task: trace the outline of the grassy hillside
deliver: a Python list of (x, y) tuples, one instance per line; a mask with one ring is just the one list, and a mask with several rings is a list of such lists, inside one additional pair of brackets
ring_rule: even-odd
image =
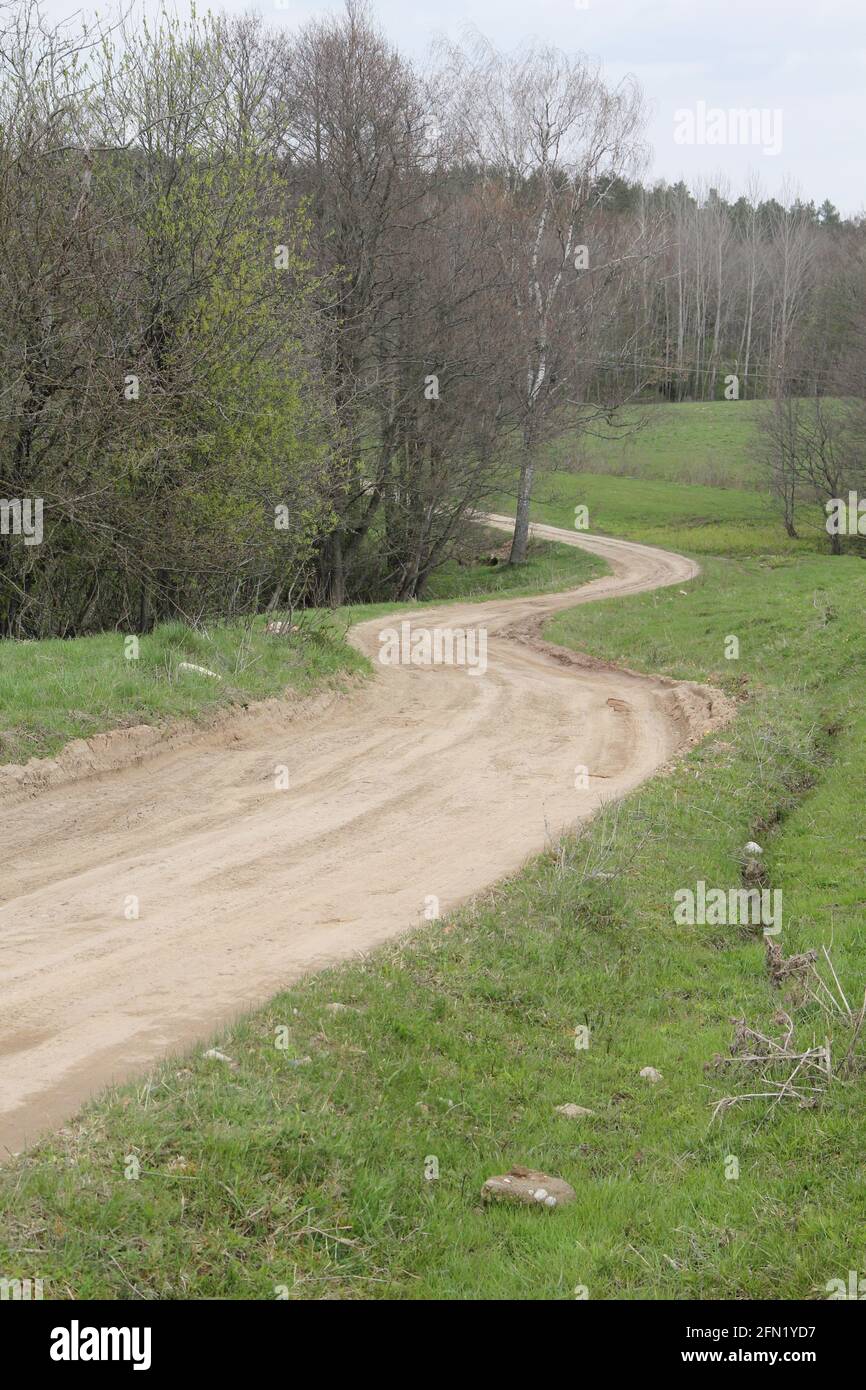
[[(744, 1100), (711, 1124), (712, 1105), (723, 1096), (758, 1088), (706, 1069), (715, 1054), (726, 1054), (735, 1017), (776, 1036), (780, 1004), (794, 1019), (799, 1048), (829, 1038), (837, 1069), (853, 1038), (849, 1024), (771, 984), (761, 937), (749, 928), (675, 925), (674, 893), (700, 879), (724, 887), (740, 885), (746, 841), (761, 842), (770, 884), (784, 893), (783, 954), (827, 945), (852, 1008), (859, 1008), (866, 980), (862, 871), (866, 835), (859, 809), (866, 766), (862, 624), (866, 571), (858, 558), (706, 558), (703, 576), (687, 588), (575, 609), (550, 624), (553, 640), (635, 667), (716, 682), (738, 697), (739, 717), (677, 765), (461, 914), (413, 933), (363, 964), (340, 967), (288, 991), (217, 1040), (238, 1068), (194, 1056), (167, 1063), (147, 1084), (111, 1093), (1, 1177), (0, 1268), (22, 1277), (41, 1274), (56, 1297), (224, 1297), (573, 1298), (580, 1287), (592, 1298), (823, 1298), (829, 1280), (862, 1268), (866, 1226), (862, 1196), (866, 1117), (860, 1064), (832, 1082), (814, 1109)], [(564, 1176), (577, 1190), (577, 1202), (558, 1212), (480, 1208), (479, 1185), (516, 1162)], [(576, 1122), (555, 1113), (567, 1101), (594, 1111)], [(589, 1025), (589, 1049), (575, 1050), (575, 1028)], [(142, 1164), (137, 1182), (123, 1177), (131, 1154)], [(656, 1086), (637, 1075), (648, 1064), (663, 1074)], [(724, 657), (730, 635), (740, 639), (739, 659)], [(274, 1046), (279, 1027), (289, 1028), (289, 1051)], [(639, 533), (639, 488), (629, 506)]]
[[(786, 536), (777, 506), (768, 493), (759, 460), (758, 418), (764, 402), (719, 402), (633, 407), (620, 412), (616, 427), (600, 422), (590, 434), (566, 433), (549, 445), (534, 490), (533, 519), (572, 528), (576, 503), (589, 508), (589, 530), (640, 540), (701, 555), (742, 556), (772, 554), (828, 553), (826, 517), (819, 503), (804, 497), (797, 505), (797, 540)], [(514, 490), (498, 502), (501, 510), (514, 510)], [(861, 542), (848, 540), (846, 550), (863, 550)]]
[(533, 519), (556, 525), (574, 527), (576, 503), (588, 507), (589, 530), (646, 542), (699, 555), (745, 556), (764, 553), (779, 554), (821, 553), (827, 550), (827, 534), (819, 529), (820, 516), (815, 511), (813, 526), (803, 526), (800, 540), (788, 539), (768, 500), (760, 493), (591, 474), (550, 473), (541, 477), (532, 511)]
[(721, 401), (710, 402), (658, 403), (629, 407), (621, 412), (614, 427), (599, 421), (592, 434), (579, 436), (566, 432), (549, 447), (553, 466), (570, 472), (578, 468), (595, 474), (612, 474), (687, 485), (762, 489), (762, 477), (754, 446), (756, 426), (763, 404), (757, 401)]

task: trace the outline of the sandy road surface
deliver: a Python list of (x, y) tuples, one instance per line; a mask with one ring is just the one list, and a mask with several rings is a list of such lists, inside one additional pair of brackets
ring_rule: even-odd
[[(546, 616), (578, 603), (681, 583), (698, 572), (693, 562), (655, 549), (538, 526), (538, 536), (581, 545), (609, 560), (613, 573), (568, 593), (425, 608), (412, 616), (413, 626), (484, 627), (488, 633), (487, 670), (481, 677), (458, 667), (377, 666), (376, 678), (332, 699), (270, 706), (123, 768), (0, 800), (0, 1154), (21, 1148), (103, 1086), (140, 1071), (168, 1052), (206, 1037), (221, 1024), (308, 972), (370, 948), (420, 921), (426, 896), (438, 896), (443, 910), (516, 868), (560, 829), (635, 786), (718, 718), (716, 691), (563, 662), (537, 638)], [(353, 628), (352, 641), (375, 660), (382, 628), (400, 623), (386, 617)], [(128, 894), (140, 899), (139, 921), (123, 916)], [(575, 766), (589, 768), (589, 788), (575, 791)], [(291, 786), (276, 790), (274, 768), (288, 766)]]

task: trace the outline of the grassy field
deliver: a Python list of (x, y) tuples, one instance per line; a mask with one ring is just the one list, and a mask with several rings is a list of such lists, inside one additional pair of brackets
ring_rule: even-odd
[(763, 482), (755, 448), (756, 430), (763, 403), (752, 401), (720, 401), (709, 402), (659, 403), (629, 407), (620, 412), (615, 426), (601, 421), (593, 427), (593, 434), (577, 436), (567, 431), (549, 447), (551, 465), (564, 471), (582, 470), (677, 484), (760, 490)]
[[(729, 556), (825, 554), (829, 546), (819, 509), (801, 511), (798, 539), (788, 538), (768, 498), (756, 492), (644, 480), (590, 473), (573, 474), (551, 471), (540, 474), (531, 511), (532, 519), (572, 529), (575, 524), (575, 505), (586, 506), (590, 531), (641, 541), (697, 555)], [(502, 496), (498, 504), (502, 511), (514, 512), (514, 496)]]
[(574, 497), (589, 509), (589, 529), (701, 555), (750, 555), (763, 552), (788, 553), (822, 548), (817, 532), (799, 541), (790, 540), (774, 516), (767, 500), (758, 493), (589, 474), (574, 476), (555, 474), (542, 478), (534, 511), (536, 519), (559, 525), (574, 524)]
[[(565, 433), (548, 447), (535, 487), (533, 518), (572, 528), (575, 504), (589, 508), (589, 530), (645, 541), (698, 555), (741, 556), (779, 554), (827, 553), (826, 516), (818, 502), (804, 498), (797, 504), (797, 539), (787, 537), (774, 502), (767, 492), (759, 460), (760, 433), (756, 425), (764, 403), (719, 401), (633, 407), (620, 412), (615, 426), (600, 422), (590, 434)], [(514, 511), (514, 494), (500, 498), (497, 509)], [(845, 549), (863, 552), (862, 542), (849, 539)]]
[[(866, 1256), (864, 1042), (856, 1042), (848, 1075), (837, 1074), (853, 1036), (850, 1024), (769, 979), (762, 936), (749, 928), (675, 924), (674, 894), (697, 883), (739, 887), (747, 840), (760, 842), (770, 886), (783, 892), (783, 954), (827, 946), (849, 1002), (858, 1009), (866, 986), (863, 871), (866, 829), (859, 810), (866, 771), (863, 621), (866, 569), (855, 556), (739, 554), (701, 552), (704, 574), (685, 588), (573, 609), (549, 625), (552, 640), (637, 668), (714, 682), (738, 700), (739, 716), (674, 767), (455, 917), (415, 932), (367, 960), (311, 978), (238, 1024), (216, 1042), (237, 1067), (196, 1056), (171, 1060), (146, 1081), (109, 1094), (0, 1177), (0, 1272), (9, 1277), (44, 1277), (47, 1297), (430, 1298), (559, 1299), (826, 1298), (828, 1281), (863, 1269)], [(728, 1050), (735, 1018), (776, 1037), (780, 1005), (791, 1014), (798, 1049), (829, 1040), (837, 1071), (814, 1108), (744, 1099), (711, 1123), (714, 1102), (758, 1087), (706, 1068)], [(480, 1206), (480, 1183), (517, 1162), (570, 1180), (577, 1202), (557, 1212)], [(567, 511), (586, 497), (580, 475), (555, 504)], [(554, 1108), (570, 1101), (594, 1111), (580, 1120), (565, 1119)], [(664, 1078), (654, 1086), (637, 1073), (656, 1066)], [(589, 1047), (574, 1046), (579, 1027), (589, 1028)], [(739, 658), (724, 655), (729, 637), (739, 639)]]
[[(289, 638), (266, 635), (264, 619), (231, 625), (213, 624), (198, 632), (181, 623), (166, 624), (140, 639), (137, 658), (127, 660), (124, 634), (111, 633), (70, 641), (0, 642), (0, 764), (55, 754), (65, 743), (113, 728), (202, 717), (217, 709), (282, 695), (288, 690), (301, 694), (367, 668), (363, 659), (343, 640), (346, 626), (359, 617), (394, 610), (393, 604), (341, 609), (332, 623), (298, 618), (298, 632)], [(481, 529), (473, 545), (477, 555), (461, 565), (450, 561), (432, 577), (429, 601), (535, 592), (577, 586), (605, 567), (595, 558), (565, 545), (533, 544), (527, 564), (519, 569), (490, 565), (478, 557), (503, 544), (502, 534)], [(192, 663), (213, 672), (220, 679), (183, 669), (180, 663)]]

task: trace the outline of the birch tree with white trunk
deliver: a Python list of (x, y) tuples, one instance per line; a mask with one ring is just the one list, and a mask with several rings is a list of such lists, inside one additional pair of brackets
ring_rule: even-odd
[(609, 182), (638, 168), (643, 154), (644, 101), (637, 83), (629, 77), (614, 87), (606, 83), (597, 66), (583, 55), (569, 56), (551, 47), (535, 47), (504, 55), (480, 38), (470, 47), (450, 46), (444, 52), (452, 107), (442, 121), (450, 123), (458, 157), (479, 169), (497, 225), (497, 244), (505, 294), (509, 297), (514, 329), (516, 380), (515, 416), (521, 442), (516, 518), (511, 563), (523, 562), (527, 552), (530, 507), (540, 448), (551, 412), (567, 393), (569, 365), (561, 355), (553, 372), (554, 336), (568, 320), (566, 308), (577, 275), (610, 269), (593, 265), (593, 247), (584, 240), (593, 213), (602, 206)]

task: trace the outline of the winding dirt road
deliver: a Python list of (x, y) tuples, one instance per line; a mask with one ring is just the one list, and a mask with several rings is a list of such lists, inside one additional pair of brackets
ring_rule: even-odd
[[(558, 832), (639, 783), (721, 718), (717, 691), (576, 662), (540, 640), (541, 623), (560, 608), (685, 582), (698, 572), (692, 561), (656, 549), (536, 526), (535, 535), (582, 546), (607, 560), (612, 573), (566, 593), (414, 610), (413, 628), (487, 629), (487, 670), (482, 676), (457, 666), (385, 666), (346, 693), (304, 702), (270, 702), (183, 739), (141, 731), (153, 745), (142, 752), (123, 732), (95, 741), (90, 776), (75, 776), (62, 758), (0, 785), (0, 1154), (19, 1149), (70, 1115), (85, 1097), (200, 1039), (309, 971), (367, 950), (421, 921), (426, 898), (436, 896), (443, 911), (517, 868)], [(381, 629), (400, 625), (397, 617), (354, 627), (350, 640), (376, 661)], [(288, 767), (289, 789), (275, 788), (275, 769)], [(107, 748), (128, 765), (104, 771)], [(589, 769), (588, 787), (575, 789), (576, 767)], [(140, 906), (137, 921), (125, 917), (133, 894)]]

